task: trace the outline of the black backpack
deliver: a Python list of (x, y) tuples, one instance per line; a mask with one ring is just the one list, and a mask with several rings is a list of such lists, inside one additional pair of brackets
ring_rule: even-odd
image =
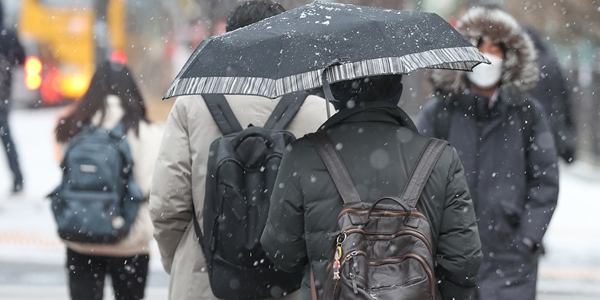
[(207, 165), (206, 186), (203, 214), (203, 235), (194, 213), (194, 226), (205, 256), (211, 288), (214, 295), (222, 299), (252, 299), (275, 298), (299, 289), (303, 272), (287, 273), (276, 268), (266, 256), (260, 244), (260, 239), (266, 223), (270, 199), (284, 150), (292, 142), (296, 139), (293, 134), (284, 129), (293, 118), (308, 95), (305, 91), (283, 96), (263, 127), (251, 126), (243, 130), (223, 95), (202, 95), (216, 123), (224, 136), (211, 143)]
[[(338, 217), (337, 231), (326, 235), (335, 239), (327, 268), (321, 299), (347, 299), (390, 300), (395, 299), (434, 300), (436, 288), (434, 266), (434, 250), (432, 246), (431, 226), (426, 217), (416, 209), (416, 205), (435, 165), (448, 142), (432, 138), (422, 151), (400, 196), (385, 196), (372, 203), (362, 202), (358, 192), (341, 158), (335, 149), (334, 144), (325, 132), (321, 131), (316, 133), (307, 135), (321, 157), (334, 183), (344, 202), (344, 206)], [(316, 288), (313, 274), (311, 274), (311, 290), (313, 300), (317, 300)]]
[(68, 241), (90, 243), (116, 243), (127, 235), (137, 215), (139, 204), (145, 199), (139, 187), (135, 182), (133, 176), (133, 163), (128, 143), (124, 135), (122, 124), (118, 124), (114, 129), (109, 131), (89, 125), (84, 127), (81, 132), (69, 141), (67, 151), (61, 165), (63, 172), (62, 182), (48, 197), (52, 199), (51, 206), (57, 224), (59, 237)]

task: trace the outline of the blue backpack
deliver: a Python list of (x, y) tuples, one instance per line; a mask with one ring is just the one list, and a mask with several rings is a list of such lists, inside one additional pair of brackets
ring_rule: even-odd
[(144, 199), (141, 190), (134, 180), (132, 167), (133, 163), (129, 147), (124, 133), (122, 124), (118, 124), (113, 130), (108, 130), (87, 126), (77, 135), (69, 141), (67, 151), (61, 165), (63, 176), (61, 184), (48, 196), (52, 199), (51, 206), (57, 224), (59, 237), (68, 241), (90, 243), (115, 243), (127, 235), (137, 215), (139, 205)]

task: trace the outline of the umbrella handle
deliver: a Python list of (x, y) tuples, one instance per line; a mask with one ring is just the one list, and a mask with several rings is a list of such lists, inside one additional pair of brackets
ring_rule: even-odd
[(240, 146), (243, 141), (250, 137), (258, 137), (263, 139), (267, 147), (270, 148), (273, 146), (274, 141), (268, 131), (261, 127), (249, 127), (238, 134), (235, 139), (231, 141), (234, 151)]

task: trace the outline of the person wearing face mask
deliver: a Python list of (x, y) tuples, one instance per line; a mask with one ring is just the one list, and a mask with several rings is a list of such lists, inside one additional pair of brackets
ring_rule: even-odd
[(534, 44), (515, 19), (497, 6), (477, 6), (469, 9), (457, 23), (457, 29), (475, 44), (491, 63), (479, 65), (471, 73), (436, 70), (431, 77), (436, 93), (436, 98), (426, 104), (420, 112), (416, 125), (423, 135), (446, 139), (456, 148), (464, 167), (468, 185), (473, 198), (484, 258), (479, 270), (478, 285), (478, 297), (485, 300), (508, 299), (535, 299), (538, 261), (541, 242), (557, 203), (558, 191), (558, 158), (551, 129), (542, 105), (527, 93), (536, 83), (539, 72), (537, 68)]

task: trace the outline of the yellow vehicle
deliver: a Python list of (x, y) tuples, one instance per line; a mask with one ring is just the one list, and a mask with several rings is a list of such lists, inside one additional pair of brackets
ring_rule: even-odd
[(18, 21), (18, 33), (28, 55), (24, 69), (25, 73), (24, 80), (26, 88), (33, 91), (38, 91), (43, 104), (52, 104), (61, 102), (65, 99), (71, 100), (80, 98), (86, 91), (97, 62), (111, 57), (123, 61), (127, 59), (124, 54), (126, 42), (126, 0), (22, 0)]

